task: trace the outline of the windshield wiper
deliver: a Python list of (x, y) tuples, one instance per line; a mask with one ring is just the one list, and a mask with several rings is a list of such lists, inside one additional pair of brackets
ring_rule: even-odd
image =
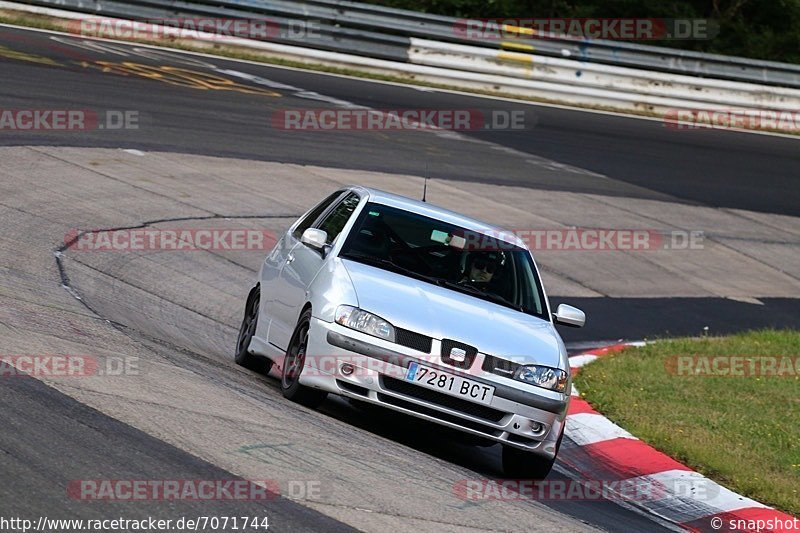
[(347, 259), (351, 259), (367, 263), (376, 266), (380, 266), (399, 273), (425, 281), (438, 284), (440, 278), (425, 275), (402, 266), (388, 259), (359, 253), (347, 253), (340, 256), (342, 258)]
[(524, 308), (518, 305), (517, 305), (498, 294), (482, 290), (471, 285), (458, 283), (443, 279), (439, 279), (438, 284), (462, 292), (480, 297), (521, 312), (525, 312)]
[(365, 254), (351, 252), (339, 256), (345, 259), (350, 259), (381, 267), (425, 281), (441, 286), (450, 288), (457, 291), (475, 296), (513, 309), (521, 312), (525, 312), (524, 308), (495, 293), (484, 291), (473, 286), (458, 283), (442, 278), (425, 275), (402, 266), (388, 259), (373, 256)]

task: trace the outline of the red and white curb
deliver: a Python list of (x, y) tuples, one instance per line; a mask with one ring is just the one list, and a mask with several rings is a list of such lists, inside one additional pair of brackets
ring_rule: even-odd
[[(646, 485), (660, 488), (659, 497), (630, 503), (643, 510), (690, 531), (751, 531), (800, 532), (800, 520), (731, 491), (649, 446), (596, 411), (578, 395), (578, 391), (573, 387), (565, 434), (577, 445), (564, 447), (559, 454), (559, 461), (589, 479), (623, 480), (642, 486)], [(579, 354), (569, 359), (573, 375), (583, 366), (607, 354), (619, 351), (630, 346), (642, 346), (643, 342), (613, 345)]]

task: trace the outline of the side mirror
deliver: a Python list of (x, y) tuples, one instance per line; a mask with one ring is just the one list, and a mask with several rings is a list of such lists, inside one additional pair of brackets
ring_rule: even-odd
[(560, 304), (553, 316), (554, 322), (557, 324), (578, 328), (583, 327), (586, 319), (585, 314), (582, 310), (566, 304)]
[(301, 239), (302, 243), (314, 249), (321, 251), (326, 245), (327, 237), (327, 233), (322, 230), (314, 228), (308, 228), (303, 232)]

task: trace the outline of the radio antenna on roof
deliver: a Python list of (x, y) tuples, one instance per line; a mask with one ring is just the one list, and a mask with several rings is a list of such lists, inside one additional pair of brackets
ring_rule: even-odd
[(422, 202), (426, 202), (427, 183), (428, 179), (428, 171), (427, 162), (426, 164), (424, 180), (424, 184)]

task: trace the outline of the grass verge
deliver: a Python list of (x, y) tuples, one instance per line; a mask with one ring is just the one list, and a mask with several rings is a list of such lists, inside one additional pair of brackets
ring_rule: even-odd
[(581, 369), (574, 381), (581, 394), (596, 409), (640, 439), (734, 491), (792, 514), (800, 516), (800, 331), (780, 330), (762, 330), (725, 337), (685, 338), (662, 341), (604, 357)]

